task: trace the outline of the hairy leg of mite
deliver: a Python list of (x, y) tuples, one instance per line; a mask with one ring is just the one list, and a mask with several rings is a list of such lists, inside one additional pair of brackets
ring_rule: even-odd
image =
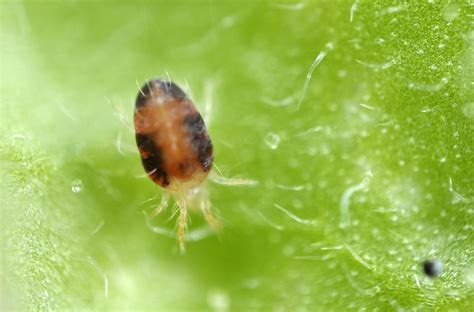
[(166, 209), (169, 203), (169, 193), (167, 192), (163, 192), (163, 193), (160, 204), (149, 214), (149, 218), (151, 219)]
[(258, 182), (254, 180), (249, 179), (233, 178), (226, 178), (219, 174), (217, 174), (213, 172), (211, 172), (208, 177), (213, 182), (217, 184), (225, 185), (230, 186), (254, 186), (258, 184)]
[(185, 249), (186, 224), (187, 212), (187, 205), (185, 200), (183, 199), (179, 199), (178, 202), (179, 211), (178, 226), (178, 239), (181, 253), (184, 253)]
[(217, 231), (221, 229), (223, 227), (222, 226), (219, 221), (214, 215), (211, 210), (211, 204), (209, 200), (205, 199), (204, 199), (202, 200), (201, 201), (200, 208), (205, 218), (209, 225)]

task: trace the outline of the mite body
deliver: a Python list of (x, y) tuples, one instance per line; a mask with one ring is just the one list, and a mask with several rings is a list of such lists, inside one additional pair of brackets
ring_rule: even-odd
[(207, 176), (212, 166), (213, 154), (212, 144), (203, 120), (193, 103), (181, 89), (172, 82), (161, 80), (152, 80), (143, 87), (138, 94), (135, 107), (134, 120), (137, 144), (145, 171), (154, 182), (167, 189), (174, 191), (184, 191), (200, 184)]
[(181, 250), (184, 251), (184, 245), (186, 228), (187, 208), (197, 208), (201, 210), (209, 224), (217, 229), (221, 226), (210, 210), (210, 204), (204, 182), (212, 166), (213, 156), (213, 150), (211, 141), (203, 120), (193, 103), (184, 92), (175, 84), (169, 81), (158, 79), (147, 82), (138, 93), (135, 105), (134, 120), (136, 140), (143, 166), (148, 176), (165, 190), (161, 204), (155, 210), (153, 217), (167, 207), (169, 194), (173, 196), (179, 209), (178, 228), (178, 237)]

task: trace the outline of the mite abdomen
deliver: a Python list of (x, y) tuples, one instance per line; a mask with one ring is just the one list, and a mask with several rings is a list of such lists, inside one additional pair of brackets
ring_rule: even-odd
[(137, 144), (145, 171), (153, 181), (163, 187), (176, 191), (196, 186), (205, 179), (212, 165), (212, 144), (203, 120), (193, 103), (187, 96), (184, 91), (172, 82), (159, 79), (155, 79), (146, 83), (139, 92), (136, 101), (134, 117)]

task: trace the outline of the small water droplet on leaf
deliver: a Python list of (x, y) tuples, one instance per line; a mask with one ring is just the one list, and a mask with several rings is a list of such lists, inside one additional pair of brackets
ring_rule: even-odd
[(278, 146), (281, 140), (279, 135), (275, 133), (271, 132), (265, 136), (265, 142), (268, 147), (273, 150), (275, 150)]
[(75, 179), (72, 183), (71, 189), (73, 191), (71, 192), (78, 193), (82, 191), (82, 181), (79, 179)]

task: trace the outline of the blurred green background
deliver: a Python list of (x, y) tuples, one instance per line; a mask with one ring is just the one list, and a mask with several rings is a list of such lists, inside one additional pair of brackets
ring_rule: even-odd
[[(1, 222), (2, 254), (0, 310), (32, 310), (281, 311), (352, 310), (470, 310), (474, 301), (474, 240), (473, 135), (474, 113), (473, 87), (474, 7), (467, 1), (244, 1), (192, 0), (180, 1), (1, 1), (1, 8)], [(169, 211), (147, 226), (142, 211), (157, 205), (162, 192), (144, 174), (130, 129), (137, 87), (149, 78), (167, 76), (187, 90), (202, 113), (209, 117), (208, 128), (215, 147), (215, 162), (226, 177), (253, 178), (260, 183), (254, 188), (209, 184), (210, 198), (225, 227), (218, 235), (209, 235), (201, 214), (193, 214), (186, 254), (180, 256), (175, 238), (153, 232), (151, 226), (173, 232), (175, 224)], [(445, 267), (442, 275), (432, 280), (424, 276), (419, 263), (427, 259), (440, 259)], [(212, 114), (205, 114), (206, 105), (212, 104)]]

